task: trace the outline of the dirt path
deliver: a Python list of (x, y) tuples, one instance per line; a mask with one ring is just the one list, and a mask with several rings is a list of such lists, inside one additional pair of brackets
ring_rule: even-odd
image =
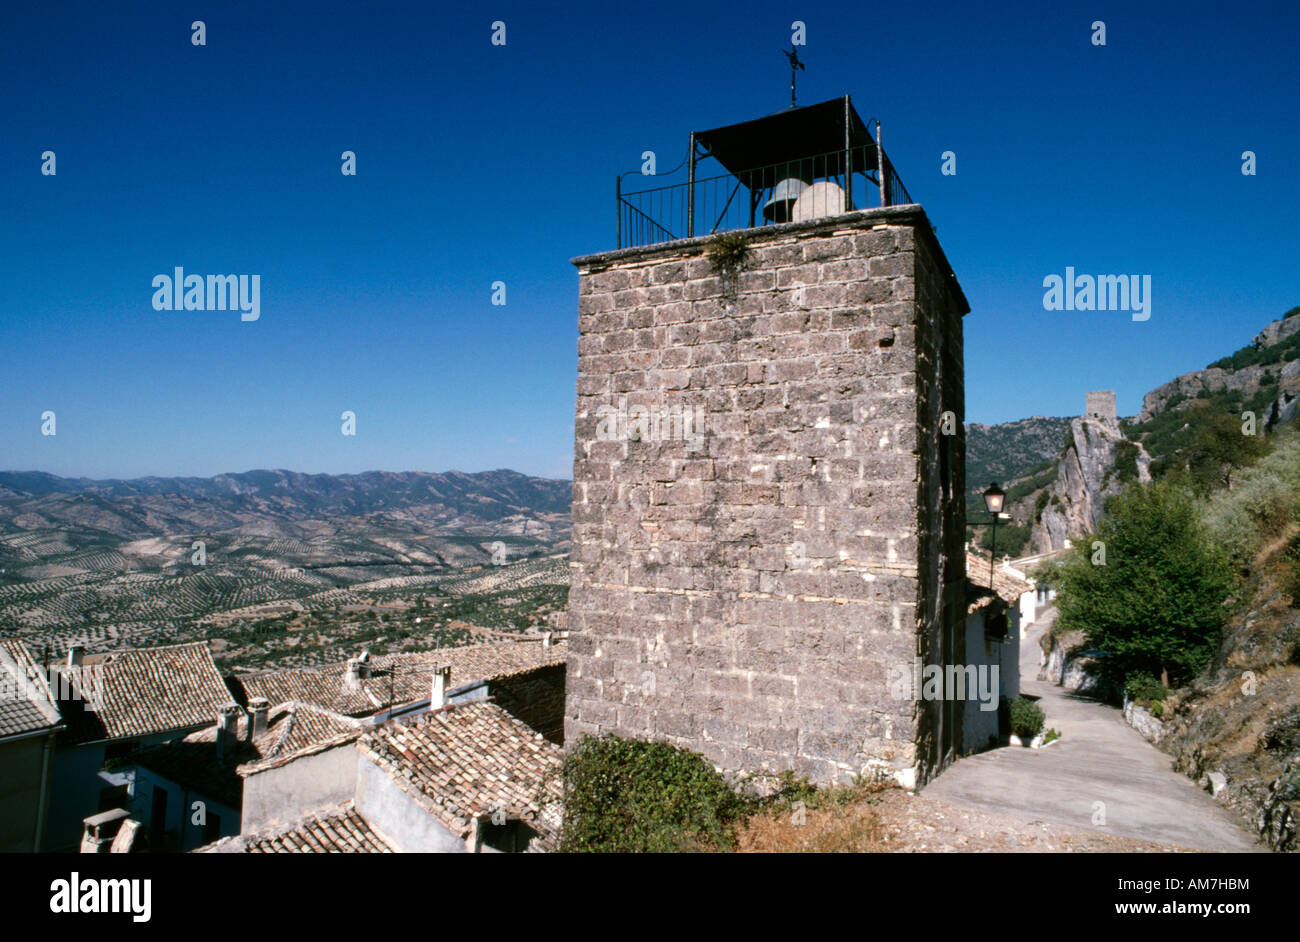
[(1004, 747), (959, 760), (923, 789), (924, 797), (990, 812), (1198, 850), (1239, 852), (1263, 849), (1234, 817), (1184, 776), (1172, 770), (1170, 757), (1155, 748), (1124, 722), (1120, 710), (1036, 678), (1039, 670), (1038, 641), (1056, 615), (1054, 607), (1033, 627), (1021, 647), (1021, 692), (1038, 697), (1048, 725), (1062, 731), (1063, 739), (1045, 748)]

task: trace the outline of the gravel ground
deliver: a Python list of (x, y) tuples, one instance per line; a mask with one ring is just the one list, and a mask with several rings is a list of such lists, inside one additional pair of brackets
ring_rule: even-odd
[(970, 808), (892, 788), (833, 809), (806, 811), (803, 823), (795, 824), (789, 811), (754, 818), (740, 831), (740, 852), (846, 852), (927, 853), (982, 852), (1039, 853), (1134, 853), (1189, 852), (1186, 848), (1159, 844), (1097, 831), (1067, 827), (1027, 818)]
[(1090, 852), (1128, 853), (1189, 852), (1184, 848), (1109, 834), (1104, 831), (1072, 828), (1014, 816), (959, 806), (936, 799), (900, 791), (891, 791), (883, 795), (878, 808), (887, 833), (883, 842), (896, 852), (1034, 852), (1061, 853)]

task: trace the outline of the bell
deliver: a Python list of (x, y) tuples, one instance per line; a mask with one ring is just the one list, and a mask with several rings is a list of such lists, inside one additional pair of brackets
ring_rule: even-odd
[(846, 205), (846, 196), (842, 188), (834, 181), (820, 181), (804, 189), (789, 211), (791, 221), (800, 222), (830, 216), (843, 214), (847, 210), (853, 210), (852, 205)]
[(778, 223), (790, 221), (793, 204), (808, 186), (804, 181), (797, 178), (786, 178), (778, 183), (773, 189), (771, 197), (763, 206), (763, 215), (767, 220)]

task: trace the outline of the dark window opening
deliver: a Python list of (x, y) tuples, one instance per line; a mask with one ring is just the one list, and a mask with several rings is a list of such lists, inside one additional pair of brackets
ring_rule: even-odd
[(203, 842), (206, 844), (211, 843), (217, 840), (221, 837), (221, 816), (208, 811), (203, 832)]
[(124, 758), (138, 750), (138, 742), (135, 740), (119, 740), (107, 743), (105, 747), (105, 759), (111, 759)]
[(166, 826), (166, 816), (168, 797), (166, 789), (155, 785), (152, 792), (152, 803), (150, 819), (150, 832), (156, 842), (160, 843)]
[(538, 835), (535, 831), (521, 820), (509, 820), (500, 825), (492, 824), (489, 818), (480, 823), (479, 831), (481, 847), (505, 853), (517, 853), (525, 851), (530, 841)]
[(99, 792), (98, 811), (102, 812), (115, 809), (126, 809), (129, 799), (129, 789), (127, 785), (105, 787)]

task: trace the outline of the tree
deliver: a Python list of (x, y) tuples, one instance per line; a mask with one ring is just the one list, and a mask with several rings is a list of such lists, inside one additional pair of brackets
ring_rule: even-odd
[(1140, 669), (1158, 672), (1167, 687), (1171, 672), (1181, 680), (1191, 676), (1209, 659), (1227, 615), (1223, 604), (1234, 584), (1225, 554), (1207, 538), (1190, 493), (1164, 480), (1153, 484), (1135, 484), (1106, 503), (1106, 514), (1093, 539), (1080, 543), (1062, 569), (1058, 605), (1061, 629), (1081, 630), (1090, 645), (1110, 652), (1125, 673)]
[[(1030, 527), (1007, 523), (1001, 523), (996, 529), (996, 549), (999, 556), (1004, 555), (1014, 557), (1019, 555), (1031, 538), (1032, 532)], [(993, 549), (994, 536), (993, 529), (990, 525), (984, 531), (981, 537), (979, 546), (986, 550)]]
[(1263, 434), (1249, 435), (1243, 434), (1241, 418), (1205, 403), (1199, 403), (1188, 410), (1188, 423), (1193, 430), (1192, 437), (1182, 453), (1188, 471), (1200, 482), (1204, 492), (1219, 486), (1231, 488), (1233, 471), (1257, 461), (1268, 450)]

